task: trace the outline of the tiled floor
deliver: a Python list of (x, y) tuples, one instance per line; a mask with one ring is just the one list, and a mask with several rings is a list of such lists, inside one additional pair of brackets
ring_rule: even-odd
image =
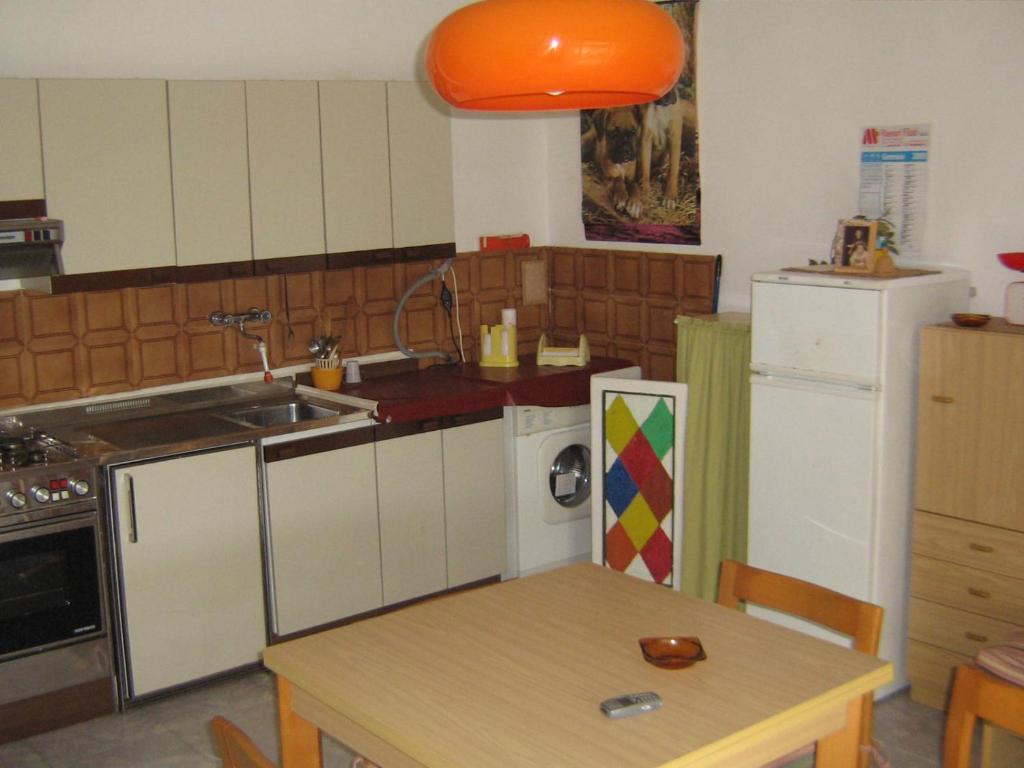
[[(0, 768), (215, 768), (221, 764), (215, 757), (208, 724), (214, 714), (223, 714), (251, 735), (268, 756), (278, 759), (273, 678), (268, 673), (256, 672), (137, 707), (123, 714), (113, 715), (0, 747)], [(875, 735), (895, 768), (935, 768), (939, 767), (943, 714), (910, 702), (906, 694), (897, 694), (876, 706)], [(325, 765), (331, 768), (348, 768), (352, 754), (335, 743), (325, 744)]]

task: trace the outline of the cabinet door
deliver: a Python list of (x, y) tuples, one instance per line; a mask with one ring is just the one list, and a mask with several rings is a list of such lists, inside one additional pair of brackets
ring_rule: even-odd
[(1024, 530), (1024, 473), (1015, 470), (1024, 463), (1024, 392), (1019, 384), (1024, 373), (1024, 336), (949, 328), (927, 328), (922, 333), (917, 454), (916, 506), (923, 510), (1017, 530)]
[(382, 605), (380, 546), (377, 512), (377, 494), (373, 445), (369, 443), (266, 464), (269, 511), (269, 538), (272, 557), (276, 634), (284, 635), (378, 608)]
[(251, 197), (253, 253), (256, 259), (274, 258), (325, 253), (318, 94), (316, 81), (248, 81), (246, 88)]
[(395, 247), (454, 242), (454, 226), (450, 114), (447, 106), (425, 82), (388, 82), (387, 87), (393, 226)]
[(42, 160), (40, 137), (37, 84), (35, 80), (23, 79), (1, 79), (0, 84), (0, 101), (4, 106), (4, 118), (0, 122), (0, 147), (3, 171), (0, 175), (0, 200), (44, 199)]
[(65, 220), (66, 243), (62, 250), (65, 271), (70, 274), (175, 265), (166, 82), (153, 80), (42, 80), (39, 84), (41, 126), (46, 194), (49, 216)]
[(501, 574), (506, 566), (506, 519), (504, 481), (504, 440), (502, 419), (498, 419), (443, 430), (444, 484), (448, 586), (453, 587)]
[(447, 587), (445, 544), (445, 520), (441, 432), (437, 430), (375, 442), (376, 454), (384, 604), (391, 604), (443, 590)]
[(244, 82), (170, 81), (168, 85), (168, 100), (177, 262), (179, 266), (251, 260), (248, 160)]
[(389, 166), (387, 96), (384, 82), (369, 82), (324, 81), (319, 83), (327, 252), (332, 253), (392, 248), (391, 196)]
[(115, 512), (129, 670), (130, 693), (133, 697), (258, 661), (265, 643), (256, 451), (250, 446), (194, 455), (120, 468), (114, 471)]

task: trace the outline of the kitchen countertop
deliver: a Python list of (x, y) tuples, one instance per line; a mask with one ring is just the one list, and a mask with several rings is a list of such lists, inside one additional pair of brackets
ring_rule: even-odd
[(367, 378), (357, 385), (343, 384), (339, 392), (377, 402), (377, 420), (384, 422), (405, 422), (434, 417), (455, 415), (509, 405), (532, 405), (552, 407), (578, 405), (589, 402), (591, 374), (633, 366), (628, 360), (595, 356), (585, 366), (537, 366), (536, 355), (523, 355), (519, 366), (512, 368), (482, 367), (475, 363), (444, 365), (377, 378)]
[[(74, 406), (26, 415), (26, 424), (53, 429), (55, 434), (71, 443), (81, 456), (105, 463), (126, 462), (315, 430), (352, 428), (373, 423), (369, 409), (376, 402), (375, 420), (384, 423), (399, 423), (479, 412), (508, 405), (567, 406), (589, 403), (590, 375), (632, 366), (628, 360), (596, 356), (585, 366), (537, 366), (535, 355), (525, 355), (516, 368), (485, 368), (475, 363), (437, 366), (368, 378), (358, 385), (343, 385), (337, 392), (301, 387), (296, 390), (258, 383), (226, 385), (213, 382), (207, 387), (149, 395), (142, 393), (123, 399), (132, 408), (122, 408), (120, 403), (101, 416), (89, 415), (87, 407)], [(340, 416), (279, 426), (257, 427), (231, 420), (232, 411), (254, 402), (266, 404), (297, 398), (341, 410)], [(348, 406), (336, 402), (358, 397)]]

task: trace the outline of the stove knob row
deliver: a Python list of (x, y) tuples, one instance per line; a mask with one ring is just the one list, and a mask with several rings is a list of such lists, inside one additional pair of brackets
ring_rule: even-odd
[(34, 484), (29, 490), (29, 494), (33, 500), (39, 503), (45, 503), (50, 501), (51, 495), (49, 489)]
[(25, 495), (22, 493), (11, 488), (4, 493), (4, 497), (10, 505), (12, 507), (16, 509), (21, 509), (26, 505), (27, 501)]

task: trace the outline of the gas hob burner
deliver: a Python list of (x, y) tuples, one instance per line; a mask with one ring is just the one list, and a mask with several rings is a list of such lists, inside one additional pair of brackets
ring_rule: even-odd
[(56, 439), (41, 431), (32, 429), (22, 435), (0, 434), (0, 472), (17, 470), (29, 467), (44, 466), (77, 460), (80, 456), (71, 446), (64, 442)]

